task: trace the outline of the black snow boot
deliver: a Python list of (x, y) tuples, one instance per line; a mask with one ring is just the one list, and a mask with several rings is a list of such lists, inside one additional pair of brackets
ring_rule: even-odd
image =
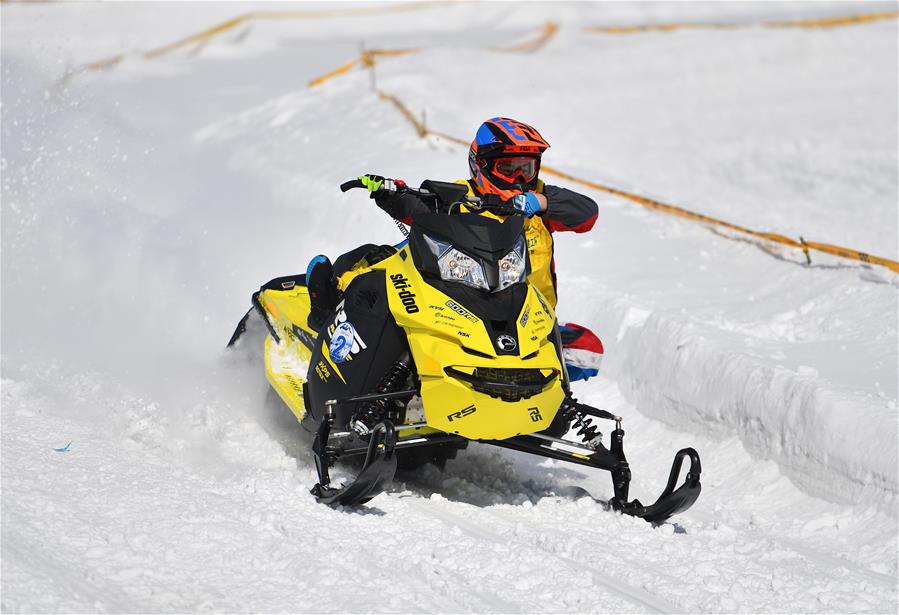
[(307, 321), (310, 327), (316, 331), (320, 331), (325, 322), (338, 303), (337, 283), (332, 264), (326, 256), (318, 255), (311, 260), (307, 268), (306, 279), (306, 285), (310, 296), (311, 310)]

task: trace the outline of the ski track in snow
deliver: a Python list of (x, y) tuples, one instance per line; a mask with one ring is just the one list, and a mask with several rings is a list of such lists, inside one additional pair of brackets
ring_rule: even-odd
[[(64, 68), (129, 50), (157, 47), (243, 11), (235, 5), (3, 5), (2, 397), (0, 610), (4, 612), (896, 612), (899, 574), (896, 277), (887, 272), (817, 255), (810, 269), (798, 255), (651, 214), (608, 195), (590, 193), (602, 207), (597, 227), (587, 236), (556, 235), (561, 318), (592, 326), (603, 338), (607, 354), (601, 377), (576, 388), (577, 397), (623, 416), (633, 495), (647, 503), (662, 489), (674, 451), (692, 444), (703, 457), (703, 492), (695, 507), (658, 528), (608, 510), (609, 475), (473, 443), (445, 468), (400, 472), (391, 490), (356, 511), (319, 506), (308, 492), (315, 480), (308, 439), (269, 392), (262, 373), (259, 323), (253, 323), (237, 352), (220, 350), (260, 282), (304, 269), (310, 256), (398, 238), (392, 223), (360, 194), (337, 194), (338, 183), (366, 171), (417, 180), (458, 178), (466, 172), (464, 149), (416, 135), (395, 110), (368, 91), (369, 74), (353, 71), (313, 90), (304, 83), (356, 56), (361, 37), (369, 48), (426, 47), (424, 53), (378, 62), (377, 84), (422, 111), (435, 129), (466, 137), (486, 117), (502, 114), (533, 122), (553, 144), (546, 164), (753, 227), (842, 244), (897, 258), (897, 27), (894, 21), (830, 30), (693, 31), (620, 37), (585, 34), (583, 25), (777, 19), (896, 9), (894, 3), (455, 4), (394, 16), (258, 24), (154, 63), (131, 56), (115, 69), (56, 84)], [(561, 31), (542, 51), (524, 55), (485, 53), (482, 48), (525, 39), (550, 17)], [(519, 70), (541, 75), (541, 87), (522, 90)], [(491, 75), (470, 88), (471, 66)]]

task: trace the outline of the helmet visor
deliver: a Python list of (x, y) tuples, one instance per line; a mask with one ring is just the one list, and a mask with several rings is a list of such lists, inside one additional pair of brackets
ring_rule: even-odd
[(534, 157), (515, 156), (517, 157), (501, 157), (494, 160), (493, 167), (493, 172), (497, 177), (510, 183), (527, 183), (532, 181), (537, 177), (538, 160)]

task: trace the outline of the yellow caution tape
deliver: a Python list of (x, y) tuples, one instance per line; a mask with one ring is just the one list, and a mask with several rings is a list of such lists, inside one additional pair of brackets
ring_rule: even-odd
[(703, 23), (699, 22), (687, 23), (655, 24), (627, 26), (596, 26), (586, 27), (585, 31), (597, 33), (619, 35), (653, 32), (670, 32), (689, 29), (732, 29), (757, 27), (780, 28), (828, 28), (846, 26), (883, 20), (896, 19), (899, 15), (899, 11), (882, 12), (812, 19), (770, 21), (738, 23)]
[[(541, 171), (580, 185), (620, 197), (652, 210), (755, 237), (763, 240), (777, 243), (802, 250), (810, 262), (809, 251), (813, 250), (870, 264), (881, 265), (899, 274), (899, 262), (865, 253), (852, 249), (825, 243), (806, 241), (801, 237), (797, 240), (781, 234), (754, 230), (653, 199), (581, 178), (544, 164)], [(428, 129), (403, 102), (396, 97), (376, 89), (377, 93), (381, 99), (391, 102), (414, 127), (420, 137), (430, 136), (446, 140), (467, 147), (470, 143), (456, 137)]]

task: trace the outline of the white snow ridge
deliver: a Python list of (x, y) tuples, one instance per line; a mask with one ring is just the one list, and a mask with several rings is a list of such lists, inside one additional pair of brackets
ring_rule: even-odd
[[(365, 612), (428, 613), (895, 613), (899, 607), (898, 276), (886, 268), (813, 252), (810, 267), (801, 252), (650, 211), (621, 198), (545, 175), (546, 182), (586, 193), (600, 204), (600, 217), (590, 234), (555, 234), (560, 319), (591, 326), (606, 344), (601, 375), (574, 388), (579, 399), (625, 417), (633, 495), (647, 501), (661, 491), (675, 450), (693, 445), (703, 457), (702, 495), (691, 509), (659, 527), (608, 510), (609, 475), (474, 443), (441, 471), (431, 466), (398, 475), (391, 489), (355, 511), (320, 506), (308, 492), (316, 478), (308, 443), (269, 395), (258, 349), (222, 350), (253, 291), (272, 277), (303, 272), (310, 257), (400, 239), (391, 220), (356, 191), (340, 194), (338, 184), (368, 171), (417, 183), (467, 177), (467, 150), (442, 138), (421, 138), (394, 106), (371, 91), (371, 84), (403, 101), (435, 131), (470, 140), (481, 121), (499, 114), (531, 123), (552, 145), (543, 162), (578, 177), (652, 197), (740, 225), (899, 260), (899, 76), (896, 16), (833, 27), (765, 27), (763, 23), (897, 12), (896, 2), (696, 3), (442, 3), (395, 5), (387, 3), (2, 3), (2, 408), (0, 610), (5, 613)], [(142, 55), (249, 11), (304, 12), (304, 19), (249, 19), (215, 36), (150, 57)], [(308, 82), (357, 58), (364, 48), (416, 51), (376, 57), (374, 75), (359, 64), (312, 88)], [(736, 28), (643, 29), (616, 34), (588, 28), (672, 24), (738, 24)], [(76, 69), (124, 54), (103, 70)]]

